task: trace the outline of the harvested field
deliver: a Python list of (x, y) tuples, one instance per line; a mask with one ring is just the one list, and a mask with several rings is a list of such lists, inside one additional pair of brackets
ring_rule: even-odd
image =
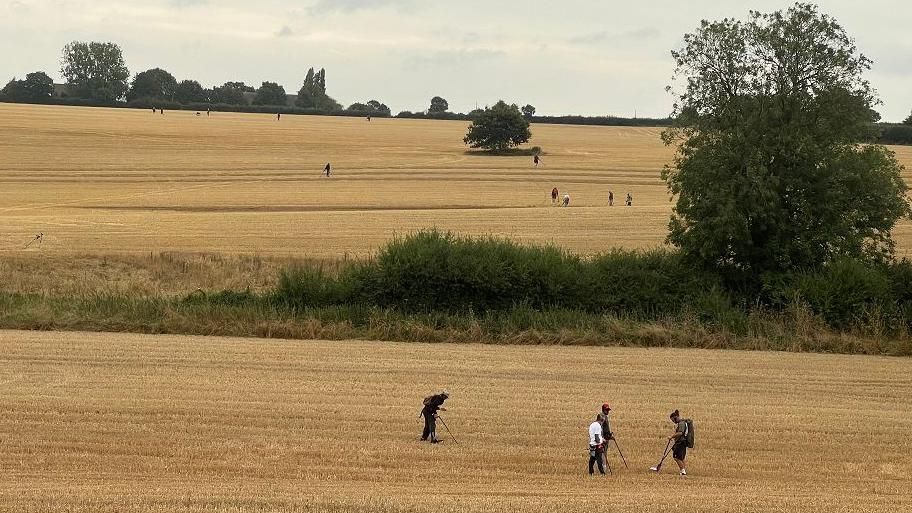
[[(545, 149), (544, 167), (534, 170), (528, 157), (493, 157), (467, 154), (462, 143), (465, 122), (411, 120), (284, 116), (280, 123), (270, 115), (214, 113), (211, 118), (178, 111), (155, 116), (149, 111), (0, 104), (0, 255), (29, 253), (87, 254), (184, 252), (315, 258), (364, 257), (394, 235), (433, 226), (469, 234), (497, 234), (525, 242), (554, 242), (578, 253), (594, 253), (614, 247), (638, 248), (662, 245), (671, 205), (658, 173), (672, 154), (659, 140), (660, 129), (534, 125), (532, 143)], [(573, 197), (570, 209), (552, 208), (548, 195), (554, 185)], [(902, 254), (912, 252), (912, 225), (905, 223), (896, 230)], [(320, 171), (327, 160), (336, 168), (332, 179), (321, 178)], [(912, 168), (912, 149), (898, 147), (900, 158)], [(42, 245), (23, 249), (32, 236), (44, 232)], [(632, 209), (621, 206), (627, 191), (635, 196)], [(608, 190), (614, 190), (616, 207), (606, 207)]]
[[(694, 350), (401, 344), (0, 331), (0, 469), (0, 512), (77, 511), (108, 512), (158, 511), (515, 512), (603, 510), (637, 512), (676, 509), (698, 512), (895, 512), (912, 508), (909, 424), (912, 364), (908, 359)], [(631, 468), (625, 471), (612, 454), (613, 477), (586, 476), (586, 428), (599, 403), (612, 400), (615, 429)], [(668, 431), (667, 412), (676, 407), (696, 420), (697, 448), (690, 452), (689, 478), (679, 478), (670, 467), (658, 477), (646, 470), (658, 460)], [(459, 440), (435, 446), (419, 443), (416, 416), (421, 397), (443, 386), (453, 393), (444, 418)]]

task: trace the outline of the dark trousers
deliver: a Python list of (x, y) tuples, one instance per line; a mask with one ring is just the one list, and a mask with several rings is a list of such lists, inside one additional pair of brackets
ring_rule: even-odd
[(421, 440), (426, 440), (430, 437), (431, 441), (437, 441), (436, 432), (436, 417), (432, 414), (423, 414), (425, 423), (424, 424), (424, 429), (422, 435)]
[(600, 473), (605, 474), (604, 466), (603, 462), (602, 451), (596, 446), (590, 446), (590, 456), (588, 465), (589, 473), (590, 475), (594, 474), (594, 464), (597, 464)]

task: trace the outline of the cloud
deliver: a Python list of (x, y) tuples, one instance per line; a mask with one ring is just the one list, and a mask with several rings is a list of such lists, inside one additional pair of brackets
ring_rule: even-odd
[(276, 34), (277, 37), (289, 37), (293, 35), (294, 33), (292, 29), (287, 25), (284, 25)]
[(374, 10), (389, 7), (394, 7), (400, 10), (412, 9), (418, 6), (417, 2), (413, 0), (317, 0), (309, 9), (309, 13), (313, 15), (319, 15), (335, 13), (347, 13), (365, 10)]
[(639, 29), (621, 32), (617, 32), (601, 31), (567, 38), (567, 43), (578, 45), (590, 45), (601, 44), (620, 41), (639, 41), (656, 37), (660, 35), (660, 31), (656, 28), (652, 27), (645, 27)]

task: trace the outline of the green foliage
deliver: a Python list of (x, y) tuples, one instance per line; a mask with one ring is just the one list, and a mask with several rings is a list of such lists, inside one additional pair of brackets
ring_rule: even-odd
[(446, 112), (449, 108), (448, 102), (443, 98), (439, 96), (436, 96), (431, 99), (429, 108), (427, 113), (434, 114), (438, 114)]
[(521, 108), (522, 115), (523, 114), (526, 118), (530, 119), (535, 115), (536, 109), (533, 105), (529, 104), (528, 104)]
[(252, 103), (255, 105), (279, 105), (283, 106), (287, 104), (287, 94), (282, 86), (274, 82), (264, 81), (261, 86), (256, 92), (256, 96)]
[(143, 98), (157, 99), (162, 100), (173, 101), (177, 85), (176, 79), (168, 72), (160, 68), (154, 68), (140, 73), (135, 76), (127, 95), (127, 101)]
[(117, 44), (108, 42), (92, 42), (88, 43), (75, 41), (66, 45), (63, 50), (61, 73), (66, 79), (71, 96), (109, 103), (123, 99), (128, 89), (127, 82), (130, 73), (124, 62), (121, 49)]
[(911, 212), (900, 167), (892, 153), (879, 146), (859, 146), (857, 142), (870, 139), (874, 93), (861, 75), (870, 68), (870, 61), (859, 53), (841, 26), (809, 4), (796, 4), (786, 12), (763, 14), (752, 12), (749, 21), (704, 22), (695, 33), (684, 36), (684, 47), (673, 53), (684, 89), (678, 92), (673, 126), (663, 134), (666, 144), (679, 144), (674, 164), (662, 173), (677, 201), (670, 224), (669, 240), (702, 265), (719, 270), (730, 279), (751, 281), (766, 273), (816, 268), (843, 256), (882, 261), (893, 253), (890, 231), (898, 220)]
[(213, 88), (209, 95), (211, 103), (232, 105), (247, 105), (244, 93), (254, 91), (251, 87), (242, 82), (227, 82), (221, 86)]
[(481, 148), (491, 151), (502, 151), (527, 142), (531, 137), (531, 132), (529, 126), (529, 121), (525, 119), (516, 104), (508, 105), (501, 100), (492, 107), (486, 108), (473, 117), (473, 121), (463, 142), (473, 148)]
[(201, 103), (205, 103), (209, 101), (209, 97), (206, 91), (199, 82), (192, 80), (182, 80), (176, 85), (173, 97), (174, 100), (182, 104)]
[(368, 114), (379, 116), (390, 116), (391, 114), (390, 108), (386, 105), (376, 100), (371, 100), (365, 103), (356, 102), (349, 106), (347, 110), (355, 112), (361, 112)]
[(910, 116), (906, 118), (903, 122), (903, 124), (908, 125), (912, 125), (912, 114), (910, 114)]
[(878, 144), (903, 145), (912, 145), (912, 125), (904, 125), (889, 125), (881, 129), (881, 132), (878, 138)]
[(53, 86), (53, 81), (48, 75), (43, 72), (34, 72), (26, 75), (25, 80), (20, 80), (12, 79), (0, 92), (0, 96), (7, 101), (13, 102), (32, 103), (41, 103), (46, 101), (52, 97), (54, 91)]
[(297, 95), (296, 106), (302, 108), (311, 108), (324, 111), (330, 111), (341, 110), (343, 107), (326, 93), (326, 73), (324, 68), (317, 72), (311, 67), (308, 71), (303, 84)]

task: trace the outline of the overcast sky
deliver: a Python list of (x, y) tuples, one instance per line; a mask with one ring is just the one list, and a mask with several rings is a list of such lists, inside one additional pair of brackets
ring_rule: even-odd
[[(606, 0), (247, 0), (0, 0), (0, 79), (4, 81), (40, 69), (58, 80), (61, 48), (71, 40), (114, 41), (120, 45), (131, 73), (160, 66), (181, 79), (194, 78), (207, 87), (235, 79), (257, 86), (264, 80), (280, 82), (290, 94), (298, 90), (308, 67), (326, 67), (328, 93), (344, 104), (377, 98), (394, 110), (425, 110), (432, 95), (444, 96), (456, 112), (502, 100), (535, 105), (542, 114), (634, 115), (660, 117), (669, 114), (671, 99), (665, 91), (673, 66), (669, 53), (703, 18), (745, 17), (749, 8), (766, 11), (787, 7), (792, 2), (760, 0), (656, 0), (637, 2)], [(908, 0), (820, 0), (821, 9), (837, 18), (875, 65), (868, 77), (885, 103), (878, 109), (889, 121), (900, 121), (912, 111), (912, 3)]]

